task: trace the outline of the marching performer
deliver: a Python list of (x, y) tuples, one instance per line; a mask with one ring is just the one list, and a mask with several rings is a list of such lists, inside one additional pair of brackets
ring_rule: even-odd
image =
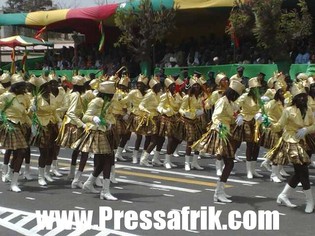
[(18, 186), (18, 181), (19, 173), (23, 160), (26, 150), (29, 146), (29, 139), (27, 130), (24, 124), (27, 123), (26, 119), (28, 118), (27, 111), (28, 107), (26, 107), (24, 102), (19, 100), (18, 96), (26, 93), (26, 84), (21, 75), (16, 75), (11, 77), (11, 87), (8, 92), (3, 93), (0, 97), (0, 112), (1, 116), (0, 137), (0, 147), (6, 150), (13, 150), (13, 158), (11, 162), (11, 168), (13, 169), (13, 173), (10, 188), (14, 192), (20, 192), (21, 190)]
[(200, 138), (202, 134), (202, 130), (201, 123), (198, 117), (204, 114), (201, 93), (201, 86), (196, 78), (191, 78), (189, 82), (190, 86), (190, 89), (187, 95), (184, 96), (179, 112), (181, 116), (178, 129), (180, 134), (180, 139), (187, 142), (186, 148), (185, 159), (185, 170), (189, 172), (192, 167), (199, 170), (204, 169), (198, 165), (198, 155), (194, 154), (191, 164), (190, 163), (191, 154), (192, 148), (191, 150), (191, 145)]
[[(139, 132), (145, 135), (146, 139), (150, 139), (149, 145), (144, 147), (144, 150), (140, 160), (140, 165), (149, 166), (153, 166), (148, 162), (148, 158), (150, 153), (160, 142), (164, 143), (164, 136), (158, 136), (159, 130), (159, 113), (157, 109), (160, 101), (160, 97), (161, 85), (159, 81), (154, 76), (149, 82), (149, 86), (150, 88), (139, 105), (140, 113), (141, 120), (137, 128), (137, 132)], [(159, 159), (159, 152), (155, 150), (154, 156), (152, 160), (152, 164), (157, 165), (162, 165)]]
[(236, 142), (231, 134), (232, 129), (235, 124), (235, 115), (237, 111), (238, 107), (235, 103), (236, 99), (240, 96), (245, 88), (241, 82), (235, 80), (230, 82), (229, 88), (227, 88), (222, 97), (216, 102), (209, 131), (198, 141), (198, 145), (194, 144), (205, 152), (216, 156), (216, 158), (224, 161), (224, 167), (216, 188), (214, 196), (214, 201), (228, 202), (226, 203), (232, 202), (231, 200), (227, 199), (228, 195), (226, 195), (224, 190), (224, 186), (234, 166), (234, 161), (236, 146), (235, 147)]
[(137, 136), (135, 143), (135, 148), (132, 155), (132, 163), (135, 164), (138, 162), (138, 155), (140, 146), (142, 139), (142, 135), (144, 134), (139, 133), (137, 129), (139, 125), (141, 119), (140, 114), (141, 116), (141, 112), (139, 108), (139, 105), (145, 95), (146, 87), (148, 83), (148, 78), (145, 76), (140, 74), (137, 81), (137, 88), (130, 91), (126, 97), (122, 99), (122, 102), (125, 102), (127, 105), (130, 113), (128, 121), (127, 130), (128, 128), (130, 132), (135, 132)]
[(279, 204), (284, 204), (288, 207), (297, 207), (289, 201), (289, 197), (292, 192), (301, 181), (306, 198), (306, 205), (305, 212), (309, 213), (313, 212), (314, 202), (310, 185), (308, 166), (311, 162), (306, 150), (307, 145), (305, 139), (306, 135), (315, 131), (315, 120), (311, 109), (307, 105), (307, 94), (302, 84), (293, 84), (291, 89), (292, 99), (292, 105), (285, 108), (280, 119), (276, 124), (272, 124), (271, 128), (277, 131), (283, 130), (282, 138), (276, 147), (265, 155), (276, 163), (282, 165), (288, 164), (289, 162), (293, 164), (294, 169), (294, 173), (291, 177), (281, 193), (278, 195), (277, 202)]
[(178, 88), (184, 83), (181, 79), (177, 78), (176, 82), (172, 77), (167, 77), (164, 82), (167, 91), (163, 94), (162, 94), (160, 98), (160, 102), (157, 109), (161, 113), (160, 123), (159, 136), (163, 137), (167, 137), (168, 141), (167, 146), (167, 151), (163, 165), (164, 165), (166, 169), (170, 169), (177, 166), (171, 162), (171, 156), (174, 152), (181, 141), (178, 139), (177, 124), (179, 120), (179, 114), (178, 112), (183, 98), (180, 90), (176, 90), (176, 83)]
[(249, 88), (249, 92), (244, 94), (237, 99), (236, 103), (240, 108), (240, 112), (236, 120), (236, 126), (233, 132), (233, 136), (238, 142), (238, 149), (241, 144), (244, 140), (246, 143), (246, 160), (247, 178), (251, 180), (254, 176), (257, 177), (264, 177), (257, 173), (255, 169), (259, 152), (259, 147), (260, 147), (258, 143), (259, 139), (257, 136), (259, 135), (259, 127), (262, 120), (262, 115), (260, 112), (260, 96), (259, 92), (260, 84), (256, 76), (248, 81)]
[(111, 127), (115, 123), (115, 119), (111, 111), (112, 111), (111, 100), (115, 92), (115, 82), (110, 81), (106, 81), (99, 84), (97, 96), (89, 103), (88, 108), (81, 120), (87, 124), (87, 126), (80, 138), (71, 147), (84, 153), (94, 153), (94, 164), (95, 164), (93, 173), (89, 176), (88, 180), (84, 183), (83, 188), (86, 192), (99, 193), (93, 186), (97, 177), (98, 177), (102, 171), (104, 180), (103, 184), (103, 188), (100, 194), (100, 199), (113, 200), (118, 200), (110, 192), (109, 185), (110, 187), (110, 177), (111, 169), (114, 164), (114, 154), (113, 150), (114, 146)]

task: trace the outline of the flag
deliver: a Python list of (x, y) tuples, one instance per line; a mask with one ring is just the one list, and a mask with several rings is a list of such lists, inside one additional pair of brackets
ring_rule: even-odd
[(21, 64), (22, 62), (22, 65), (23, 71), (26, 72), (26, 62), (28, 53), (26, 49), (24, 52), (24, 54), (22, 60)]
[(11, 70), (10, 68), (11, 74), (14, 74), (16, 69), (15, 62), (15, 48), (13, 48), (11, 55), (11, 61), (12, 59), (11, 66)]
[(103, 23), (104, 22), (100, 21), (99, 28), (100, 34), (101, 32), (101, 37), (99, 45), (99, 52), (102, 52), (104, 50), (105, 40), (105, 35)]
[(230, 33), (231, 37), (231, 41), (235, 47), (235, 48), (239, 48), (240, 46), (239, 38), (237, 37), (233, 26), (231, 22), (229, 21), (228, 20), (227, 28)]
[(47, 26), (45, 26), (39, 30), (36, 34), (34, 38), (38, 39), (39, 40), (44, 41), (41, 37), (41, 36), (44, 32), (46, 30)]

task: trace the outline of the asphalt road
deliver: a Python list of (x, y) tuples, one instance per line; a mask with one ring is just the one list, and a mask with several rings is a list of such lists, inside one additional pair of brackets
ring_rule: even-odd
[[(61, 150), (59, 161), (64, 176), (59, 178), (54, 177), (55, 181), (46, 187), (41, 187), (37, 184), (37, 180), (29, 181), (20, 179), (21, 193), (14, 193), (9, 190), (9, 183), (0, 183), (0, 235), (99, 235), (219, 235), (313, 235), (315, 230), (314, 221), (314, 214), (304, 214), (305, 198), (300, 186), (292, 196), (292, 202), (299, 206), (294, 209), (276, 205), (276, 198), (286, 183), (271, 183), (269, 179), (269, 172), (262, 170), (257, 166), (259, 173), (263, 174), (265, 178), (246, 179), (245, 162), (236, 162), (234, 172), (229, 179), (226, 191), (231, 197), (232, 203), (213, 203), (213, 195), (217, 179), (215, 174), (214, 159), (203, 157), (199, 162), (206, 170), (184, 172), (184, 157), (173, 157), (172, 161), (178, 164), (178, 168), (167, 170), (163, 167), (143, 167), (136, 164), (131, 164), (131, 153), (127, 152), (123, 155), (129, 160), (125, 162), (116, 162), (116, 168), (118, 184), (112, 184), (111, 193), (120, 200), (114, 202), (99, 199), (99, 194), (91, 194), (85, 193), (80, 189), (71, 189), (71, 183), (66, 177), (69, 167), (71, 150)], [(263, 211), (275, 211), (279, 218), (279, 230), (275, 222), (271, 231), (266, 223), (269, 219), (263, 219), (264, 215), (259, 214)], [(45, 210), (49, 210), (52, 230), (41, 229), (44, 223), (39, 221), (36, 216), (36, 211), (43, 215)], [(89, 228), (78, 227), (86, 224), (78, 221), (72, 214), (76, 215), (89, 214), (93, 226)], [(32, 152), (32, 174), (36, 179), (38, 150), (33, 147)], [(82, 180), (86, 180), (92, 169), (93, 159), (89, 159)], [(310, 169), (311, 179), (314, 197), (315, 169)], [(188, 209), (201, 212), (197, 213), (190, 212), (187, 222), (183, 212)], [(68, 214), (68, 219), (58, 220), (58, 214)], [(241, 159), (244, 160), (244, 144), (239, 153)], [(290, 174), (293, 170), (291, 166), (284, 167)], [(265, 151), (262, 149), (260, 153), (259, 164)], [(154, 219), (151, 226), (147, 219)], [(127, 144), (132, 148), (133, 140)], [(235, 216), (233, 211), (239, 211)], [(157, 219), (154, 214), (161, 217)], [(159, 210), (165, 213), (157, 212)]]

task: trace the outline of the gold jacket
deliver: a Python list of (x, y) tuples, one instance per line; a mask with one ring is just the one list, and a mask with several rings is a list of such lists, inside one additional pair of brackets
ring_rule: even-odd
[(148, 90), (148, 92), (147, 92), (142, 100), (139, 105), (140, 112), (143, 113), (140, 115), (148, 115), (148, 114), (152, 117), (159, 115), (159, 113), (157, 109), (160, 102), (160, 94), (156, 94), (153, 90)]
[(174, 115), (178, 113), (183, 98), (179, 93), (175, 93), (174, 96), (170, 93), (172, 92), (167, 91), (167, 92), (161, 95), (160, 98), (160, 102), (157, 109), (161, 115), (162, 114), (165, 115), (169, 117)]
[(259, 112), (260, 108), (258, 104), (249, 96), (248, 97), (248, 93), (244, 93), (237, 99), (235, 103), (240, 107), (240, 113), (245, 121), (249, 121), (253, 119), (255, 115)]
[[(50, 96), (50, 100), (49, 104), (41, 95), (38, 96), (37, 101), (37, 111), (36, 111), (39, 121), (42, 124), (40, 125), (47, 126), (50, 122), (54, 124), (61, 122), (61, 121), (56, 111), (57, 109), (57, 104), (56, 99), (51, 93)], [(35, 104), (35, 98), (34, 96), (31, 102), (33, 104)]]
[[(105, 132), (110, 124), (115, 124), (115, 119), (112, 113), (112, 105), (111, 101), (109, 101), (104, 104), (104, 99), (103, 99), (99, 97), (95, 97), (88, 105), (88, 107), (82, 119), (82, 121), (86, 123), (87, 124), (87, 128), (93, 130), (100, 130)], [(96, 116), (104, 119), (107, 125), (98, 125), (93, 121), (93, 117), (95, 117)]]
[(266, 113), (268, 117), (270, 122), (274, 123), (278, 122), (278, 121), (280, 118), (284, 109), (284, 107), (280, 101), (277, 101), (273, 99), (264, 105), (264, 108)]
[(305, 127), (307, 129), (307, 133), (312, 133), (315, 131), (315, 127), (314, 118), (312, 111), (309, 107), (307, 111), (305, 118), (303, 120), (300, 110), (295, 106), (289, 106), (283, 110), (283, 112), (279, 121), (271, 126), (271, 128), (276, 132), (280, 132), (283, 128), (283, 133), (282, 137), (285, 142), (293, 143), (297, 143), (301, 140), (296, 137), (296, 132), (300, 129)]
[(64, 116), (69, 107), (69, 95), (68, 97), (65, 91), (62, 87), (60, 87), (58, 88), (59, 92), (58, 95), (55, 97), (57, 106), (56, 112), (57, 110), (57, 114), (61, 120)]
[(216, 102), (214, 110), (212, 117), (212, 122), (211, 129), (219, 131), (219, 124), (221, 123), (225, 125), (230, 132), (230, 126), (235, 123), (235, 119), (234, 114), (237, 110), (237, 106), (233, 102), (229, 102), (229, 101), (226, 96), (223, 96)]
[(83, 110), (82, 100), (81, 96), (79, 92), (73, 92), (69, 94), (69, 105), (68, 109), (64, 118), (64, 123), (67, 124), (69, 123), (75, 125), (80, 128), (81, 127), (82, 127), (84, 123), (82, 122)]
[(199, 109), (203, 109), (202, 102), (202, 98), (200, 95), (197, 99), (194, 94), (193, 96), (185, 95), (183, 98), (183, 100), (179, 110), (179, 113), (183, 116), (189, 119), (191, 119), (193, 120), (197, 118), (196, 113), (197, 110)]
[(210, 96), (209, 98), (205, 100), (205, 109), (211, 109), (219, 99), (223, 96), (224, 90), (215, 90)]
[(141, 113), (139, 108), (139, 104), (140, 104), (144, 96), (142, 94), (138, 89), (134, 89), (130, 91), (127, 96), (122, 99), (122, 102), (126, 104), (127, 104), (129, 114), (130, 112), (136, 115), (140, 115)]
[(127, 106), (126, 101), (122, 99), (128, 95), (128, 94), (120, 89), (116, 89), (116, 91), (111, 101), (112, 105), (112, 113), (115, 115), (124, 115), (126, 114)]
[[(25, 99), (26, 99), (26, 96), (20, 95), (18, 96), (13, 93), (9, 92), (6, 92), (1, 95), (0, 96), (0, 110), (4, 112), (7, 117), (7, 119), (15, 124), (31, 124), (28, 114), (27, 109), (29, 108), (25, 105), (28, 103)], [(12, 104), (8, 106), (7, 106), (8, 102)], [(6, 105), (7, 107), (7, 108), (5, 110)]]

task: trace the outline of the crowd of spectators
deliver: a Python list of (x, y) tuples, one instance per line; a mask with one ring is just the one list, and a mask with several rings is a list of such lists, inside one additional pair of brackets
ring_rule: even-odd
[[(241, 42), (239, 47), (235, 47), (228, 37), (220, 38), (216, 38), (213, 34), (209, 37), (190, 38), (178, 44), (168, 42), (156, 45), (152, 51), (152, 61), (156, 67), (176, 67), (199, 66), (204, 66), (224, 64), (271, 64), (275, 62), (264, 50), (258, 49), (252, 41)], [(97, 45), (79, 45), (77, 52), (77, 56), (75, 56), (75, 51), (73, 47), (68, 48), (64, 47), (61, 51), (48, 50), (45, 55), (43, 64), (38, 64), (36, 69), (47, 69), (70, 70), (76, 68), (89, 70), (90, 69), (105, 70), (107, 74), (112, 74), (122, 66), (126, 66), (130, 72), (136, 75), (140, 72), (139, 63), (134, 62), (131, 55), (127, 53), (125, 49), (112, 47), (114, 46), (107, 46), (102, 54), (97, 50)], [(297, 44), (292, 47), (288, 52), (291, 59), (291, 63), (300, 64), (315, 63), (315, 53), (310, 50), (309, 42), (301, 45)]]

